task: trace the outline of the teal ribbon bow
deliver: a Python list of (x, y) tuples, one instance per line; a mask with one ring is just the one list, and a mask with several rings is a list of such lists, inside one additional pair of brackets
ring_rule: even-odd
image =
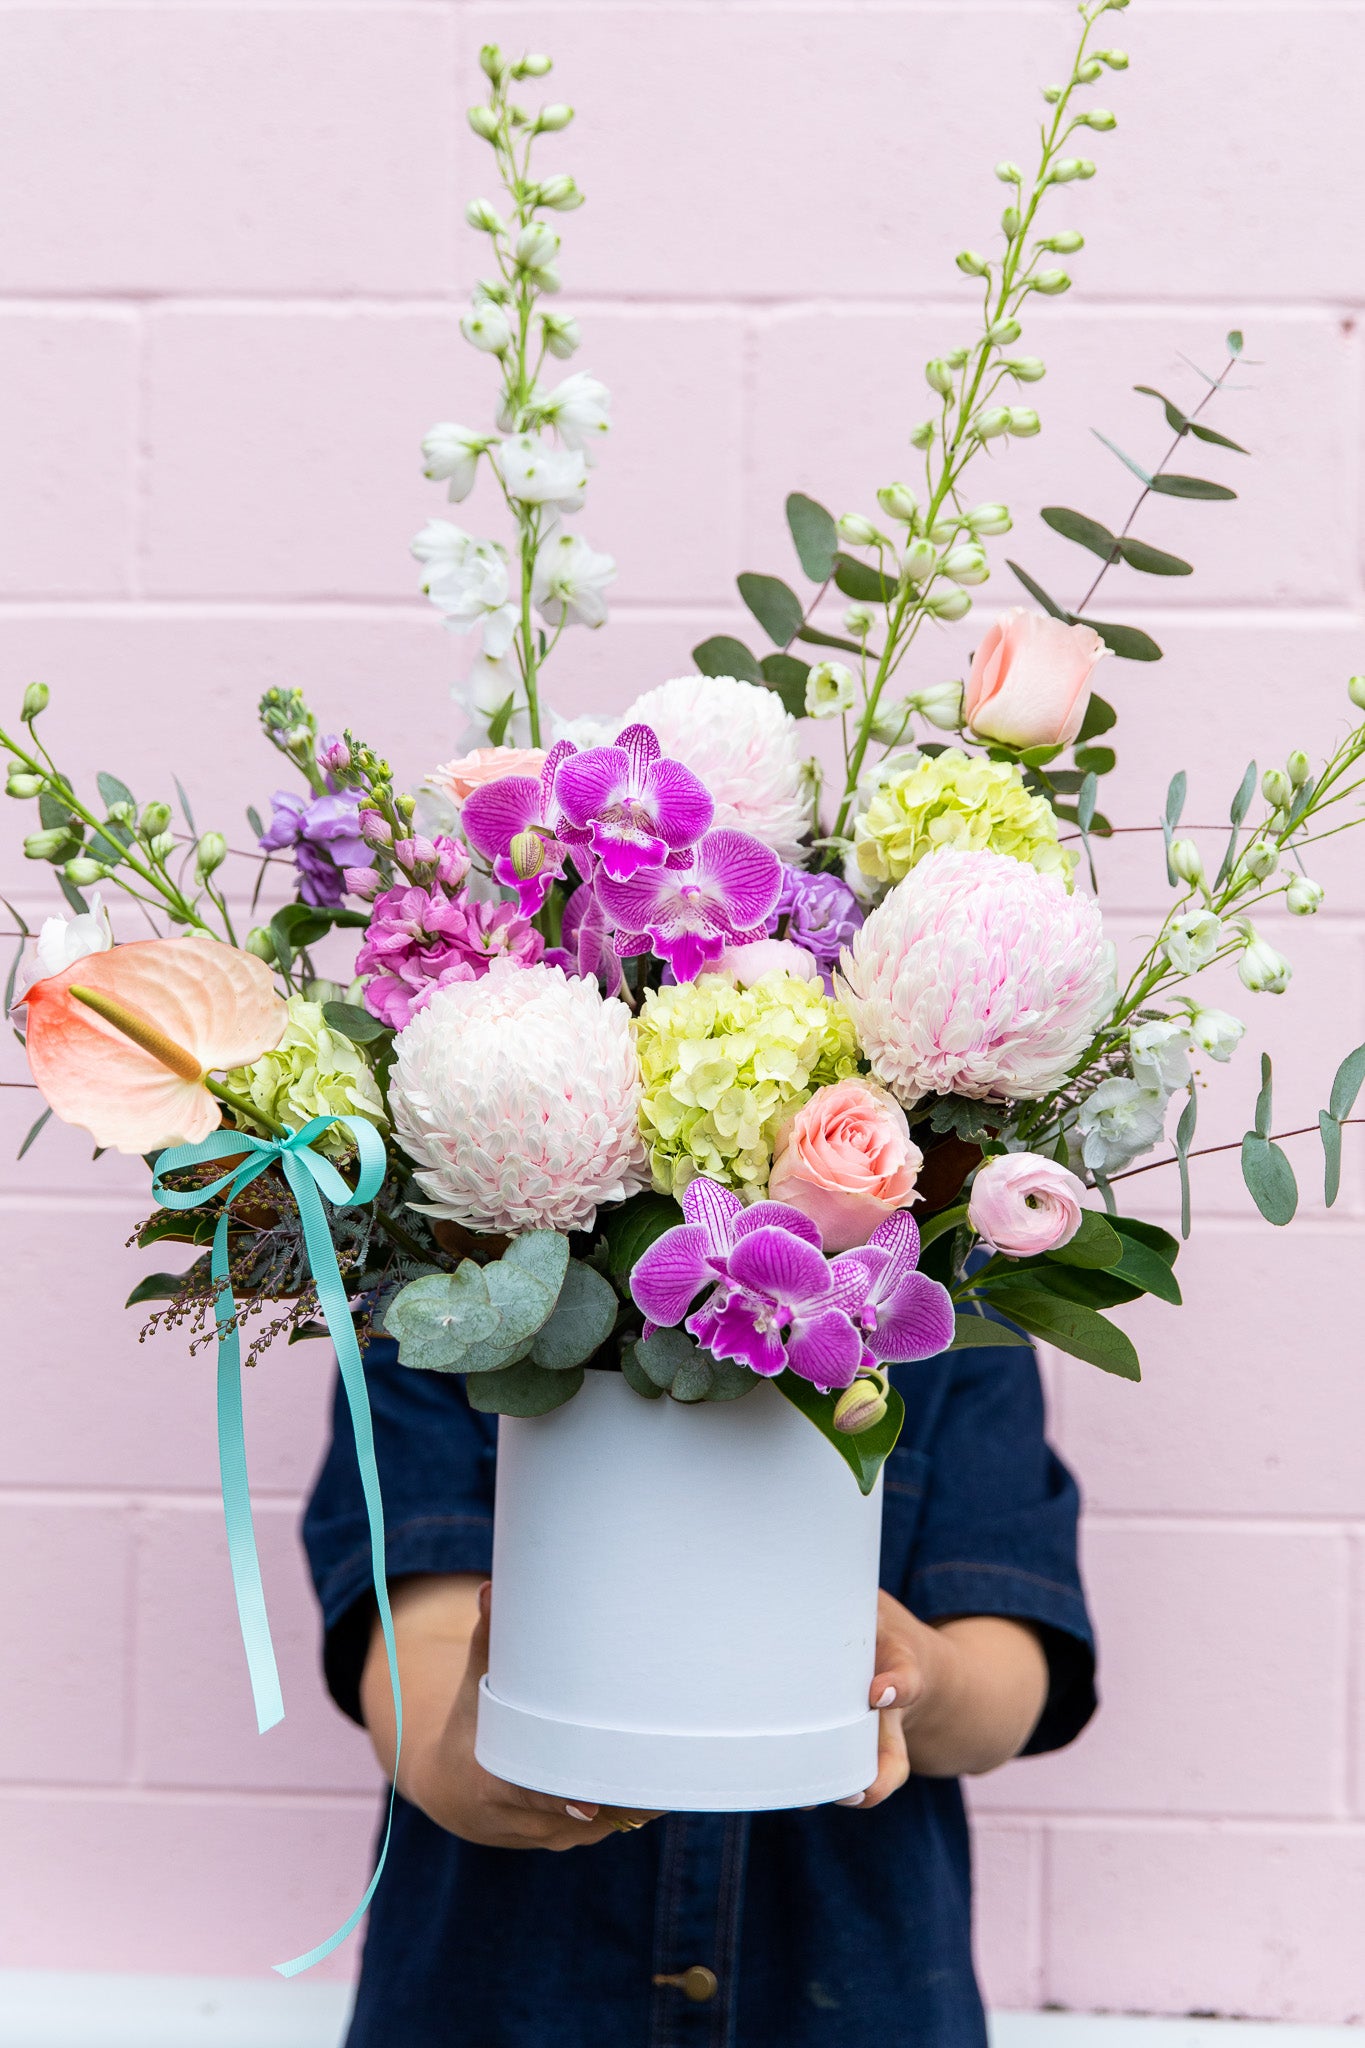
[[(323, 1204), (323, 1196), (337, 1208), (371, 1202), (385, 1175), (385, 1147), (374, 1126), (360, 1116), (319, 1116), (279, 1139), (220, 1129), (201, 1142), (165, 1150), (156, 1161), (152, 1186), (157, 1203), (170, 1209), (191, 1210), (222, 1194), (227, 1197), (214, 1229), (211, 1264), (218, 1340), (217, 1405), (221, 1484), (233, 1585), (260, 1733), (282, 1720), (284, 1706), (266, 1609), (251, 1507), (244, 1435), (237, 1308), (229, 1275), (228, 1214), (232, 1202), (262, 1173), (278, 1164), (297, 1203), (308, 1260), (348, 1401), (369, 1528), (374, 1587), (387, 1656), (396, 1725), (395, 1778), (402, 1739), (402, 1704), (391, 1610), (387, 1592), (383, 1516), (371, 1414), (361, 1358)], [(371, 1880), (360, 1903), (341, 1928), (306, 1954), (274, 1967), (287, 1978), (308, 1969), (333, 1952), (357, 1926), (373, 1898), (387, 1857), (395, 1791), (391, 1786), (385, 1837)], [(339, 1123), (351, 1130), (359, 1150), (359, 1179), (352, 1190), (332, 1163), (311, 1148), (327, 1127)], [(241, 1162), (209, 1186), (184, 1192), (164, 1187), (162, 1175), (231, 1155)]]

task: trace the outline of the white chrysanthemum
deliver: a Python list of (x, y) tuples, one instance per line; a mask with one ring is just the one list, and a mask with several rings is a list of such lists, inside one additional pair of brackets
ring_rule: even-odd
[(983, 851), (943, 851), (919, 862), (870, 915), (842, 956), (845, 999), (873, 1072), (908, 1107), (930, 1093), (1033, 1100), (1059, 1084), (1114, 1005), (1114, 959), (1095, 902), (1012, 856)]
[(681, 761), (701, 779), (715, 802), (715, 825), (742, 829), (772, 848), (784, 861), (801, 866), (807, 857), (801, 842), (810, 824), (809, 798), (804, 786), (797, 724), (772, 690), (730, 678), (694, 675), (671, 680), (638, 697), (623, 717), (622, 725), (641, 721), (655, 729), (665, 755)]
[(638, 1122), (642, 1083), (627, 1008), (621, 1001), (602, 997), (594, 981), (567, 977), (560, 968), (496, 961), (486, 978), (440, 988), (396, 1039), (389, 1105), (397, 1134), (413, 1161), (431, 1213), (479, 1231), (515, 1234), (533, 1228), (582, 1229), (592, 1226), (598, 1204), (622, 1199), (650, 1184)]

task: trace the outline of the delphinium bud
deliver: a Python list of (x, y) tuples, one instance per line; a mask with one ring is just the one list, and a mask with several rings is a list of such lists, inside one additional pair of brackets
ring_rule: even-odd
[(1060, 86), (1048, 86), (1041, 89), (1042, 96), (1047, 104), (1056, 105), (1061, 98), (1064, 88)]
[(1040, 240), (1037, 246), (1043, 250), (1059, 254), (1073, 254), (1084, 248), (1084, 236), (1078, 231), (1070, 231), (1060, 231)]
[(1051, 268), (1038, 273), (1029, 280), (1030, 289), (1048, 296), (1058, 295), (1070, 289), (1072, 281), (1070, 275), (1060, 268)]
[(153, 837), (148, 844), (148, 850), (155, 861), (163, 863), (174, 853), (176, 845), (175, 835), (168, 831)]
[(526, 55), (512, 66), (512, 76), (519, 81), (529, 77), (541, 77), (546, 75), (552, 70), (552, 59), (547, 55), (536, 53)]
[(1076, 157), (1061, 158), (1053, 165), (1047, 175), (1049, 183), (1066, 183), (1087, 178), (1094, 175), (1095, 165), (1088, 160)]
[(17, 799), (31, 799), (39, 795), (45, 787), (45, 779), (40, 775), (31, 773), (17, 768), (11, 768), (6, 781), (6, 794)]
[(144, 806), (139, 822), (139, 832), (142, 837), (150, 840), (166, 832), (171, 822), (172, 813), (169, 805), (162, 801), (153, 801)]
[(1248, 926), (1248, 942), (1238, 961), (1237, 972), (1244, 985), (1253, 992), (1284, 993), (1292, 976), (1292, 967), (1285, 957), (1266, 941), (1260, 940)]
[(1356, 708), (1365, 710), (1365, 676), (1355, 675), (1350, 678), (1347, 685), (1348, 693), (1351, 702)]
[(1311, 772), (1311, 763), (1308, 755), (1302, 750), (1295, 750), (1287, 757), (1286, 768), (1291, 784), (1296, 791), (1300, 789), (1308, 782)]
[(1030, 407), (1010, 407), (1007, 432), (1012, 436), (1018, 438), (1030, 438), (1037, 435), (1041, 430), (1041, 421), (1037, 412)]
[(953, 680), (923, 689), (909, 700), (913, 708), (931, 724), (941, 730), (956, 731), (961, 729), (964, 686), (961, 680)]
[(101, 863), (87, 856), (78, 856), (66, 862), (63, 869), (66, 880), (77, 887), (86, 887), (105, 879), (112, 871)]
[(491, 202), (477, 197), (468, 203), (465, 210), (465, 217), (468, 224), (478, 231), (490, 234), (498, 234), (504, 230), (505, 224), (501, 216)]
[(1093, 109), (1079, 117), (1079, 123), (1096, 132), (1104, 133), (1113, 131), (1117, 125), (1117, 118), (1110, 109)]
[(1046, 373), (1046, 367), (1042, 359), (1035, 357), (1007, 358), (1003, 367), (1017, 381), (1023, 383), (1034, 383), (1042, 380)]
[(1013, 239), (1019, 232), (1022, 222), (1022, 214), (1017, 206), (1008, 206), (1002, 212), (1000, 226), (1007, 239)]
[(560, 247), (560, 240), (553, 230), (544, 224), (532, 222), (519, 232), (513, 248), (513, 258), (519, 269), (530, 272), (542, 270), (553, 261)]
[(978, 414), (973, 424), (973, 430), (978, 439), (984, 440), (996, 437), (1008, 431), (1010, 422), (1010, 409), (1006, 407), (992, 407)]
[(985, 340), (993, 346), (1004, 347), (1012, 346), (1020, 337), (1022, 329), (1017, 319), (1011, 317), (990, 323), (985, 332)]
[(26, 687), (22, 701), (21, 716), (23, 722), (30, 723), (46, 709), (50, 700), (50, 689), (45, 683), (33, 682)]
[(935, 573), (938, 560), (936, 550), (930, 542), (924, 539), (916, 539), (907, 546), (901, 561), (901, 574), (908, 583), (920, 584)]
[(986, 259), (974, 251), (967, 249), (958, 253), (955, 259), (956, 265), (964, 274), (975, 277), (983, 277), (989, 274), (990, 266)]
[(221, 833), (211, 831), (201, 835), (196, 848), (196, 871), (202, 877), (206, 877), (217, 869), (225, 859), (228, 851), (226, 840)]
[(1177, 878), (1192, 886), (1198, 886), (1204, 882), (1206, 872), (1202, 856), (1196, 843), (1189, 839), (1176, 839), (1171, 845), (1168, 856), (1170, 868)]
[(1306, 876), (1296, 874), (1291, 878), (1286, 891), (1286, 905), (1292, 914), (1302, 916), (1315, 914), (1323, 902), (1325, 893), (1322, 885)]
[(536, 187), (535, 201), (539, 205), (560, 211), (573, 211), (584, 203), (584, 196), (571, 175), (561, 174), (542, 182)]
[(493, 109), (485, 105), (478, 105), (468, 109), (468, 120), (470, 128), (485, 141), (493, 141), (498, 133), (500, 124), (498, 115)]
[(1279, 768), (1270, 768), (1262, 777), (1262, 793), (1268, 805), (1275, 811), (1287, 811), (1293, 800), (1293, 786), (1287, 773)]
[(925, 366), (925, 379), (931, 389), (942, 396), (950, 395), (954, 387), (954, 377), (943, 358), (933, 358)]
[(850, 604), (843, 614), (843, 623), (845, 630), (851, 637), (861, 640), (869, 636), (875, 622), (875, 614), (869, 605), (860, 603)]
[(961, 370), (966, 364), (970, 357), (971, 351), (966, 347), (959, 347), (945, 353), (943, 358), (949, 369), (955, 372)]
[(931, 595), (926, 601), (926, 610), (933, 616), (944, 621), (955, 621), (965, 617), (970, 610), (972, 601), (967, 590), (957, 587)]
[(560, 103), (553, 103), (542, 108), (537, 116), (534, 124), (537, 131), (548, 133), (561, 131), (568, 126), (574, 117), (574, 111), (571, 106)]
[(546, 311), (540, 315), (542, 331), (547, 352), (557, 360), (567, 360), (578, 350), (581, 338), (579, 324), (574, 317)]
[(859, 514), (844, 514), (838, 521), (838, 530), (840, 537), (851, 545), (864, 547), (874, 545), (882, 538), (874, 523)]
[(1243, 851), (1238, 864), (1238, 871), (1240, 875), (1258, 882), (1264, 880), (1273, 872), (1278, 860), (1278, 849), (1272, 840), (1261, 837), (1252, 840)]
[(483, 353), (502, 354), (511, 343), (511, 327), (501, 308), (485, 302), (476, 304), (460, 321), (461, 331), (467, 341)]
[(942, 572), (959, 585), (974, 586), (984, 583), (989, 577), (989, 565), (984, 550), (973, 544), (953, 548), (945, 557), (941, 565)]
[(914, 493), (903, 483), (897, 482), (881, 487), (877, 493), (878, 504), (888, 517), (900, 523), (908, 525), (916, 518), (917, 501)]
[(1110, 69), (1117, 72), (1127, 70), (1129, 63), (1129, 58), (1127, 53), (1119, 49), (1108, 49), (1096, 52), (1097, 58)]
[(962, 522), (960, 516), (954, 513), (936, 520), (926, 536), (937, 545), (942, 546), (953, 540), (961, 528)]
[(1002, 182), (1018, 185), (1022, 183), (1023, 175), (1021, 168), (1011, 160), (1003, 160), (996, 164), (994, 171), (996, 178)]
[(973, 534), (980, 536), (998, 536), (1010, 532), (1013, 524), (1011, 514), (1005, 505), (998, 503), (985, 503), (970, 510), (964, 517), (964, 523)]
[(1102, 67), (1097, 58), (1091, 58), (1084, 61), (1078, 66), (1074, 75), (1075, 82), (1082, 85), (1095, 83), (1102, 74)]
[(919, 450), (927, 450), (933, 443), (936, 431), (935, 423), (930, 420), (918, 423), (910, 432), (908, 438), (911, 446)]
[(267, 964), (273, 964), (276, 958), (276, 949), (274, 939), (267, 928), (258, 926), (249, 931), (244, 942), (244, 950)]
[(497, 83), (503, 78), (508, 69), (507, 62), (499, 46), (493, 42), (481, 46), (479, 57), (480, 67), (491, 82)]
[(26, 837), (23, 843), (25, 857), (34, 860), (49, 860), (70, 842), (71, 834), (64, 828), (49, 828)]

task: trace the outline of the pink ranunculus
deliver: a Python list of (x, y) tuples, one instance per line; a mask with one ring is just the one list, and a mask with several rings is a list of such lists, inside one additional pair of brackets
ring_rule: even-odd
[(989, 1158), (976, 1172), (968, 1208), (969, 1223), (992, 1250), (1014, 1257), (1026, 1257), (1053, 1251), (1069, 1242), (1081, 1225), (1083, 1183), (1063, 1165), (1043, 1156), (1022, 1152)]
[(819, 977), (819, 965), (811, 953), (791, 941), (775, 939), (763, 939), (725, 948), (711, 971), (731, 974), (740, 987), (749, 987), (769, 973), (779, 971), (802, 981), (816, 981)]
[(964, 721), (977, 736), (1018, 748), (1069, 744), (1077, 737), (1089, 702), (1093, 670), (1107, 651), (1098, 634), (1089, 626), (1077, 625), (1012, 606), (987, 630), (973, 657), (964, 697)]
[(460, 803), (473, 789), (514, 775), (538, 778), (546, 757), (543, 750), (496, 746), (479, 748), (435, 768), (427, 779), (430, 787)]
[(820, 1228), (826, 1252), (840, 1252), (866, 1244), (879, 1223), (912, 1200), (923, 1155), (911, 1139), (905, 1113), (887, 1092), (867, 1080), (849, 1079), (820, 1089), (778, 1129), (768, 1190), (770, 1198), (797, 1208)]

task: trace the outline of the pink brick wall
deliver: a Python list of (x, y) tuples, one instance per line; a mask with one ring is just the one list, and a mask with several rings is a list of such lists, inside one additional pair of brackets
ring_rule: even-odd
[[(448, 748), (457, 651), (415, 596), (406, 539), (439, 504), (418, 473), (417, 438), (435, 417), (473, 416), (487, 382), (455, 332), (476, 255), (461, 204), (488, 176), (462, 116), (481, 39), (552, 49), (583, 120), (561, 148), (592, 200), (567, 226), (566, 291), (620, 419), (595, 483), (590, 534), (621, 560), (613, 626), (565, 645), (559, 695), (585, 709), (684, 669), (694, 640), (738, 624), (735, 569), (784, 565), (780, 499), (795, 486), (852, 508), (903, 467), (924, 356), (970, 331), (951, 251), (986, 236), (1000, 197), (989, 163), (1028, 148), (1039, 82), (1059, 71), (1075, 18), (1061, 0), (622, 0), (534, 7), (417, 0), (47, 5), (0, 7), (0, 668), (7, 702), (35, 674), (55, 686), (50, 730), (80, 767), (133, 775), (148, 794), (178, 766), (202, 810), (232, 821), (274, 781), (249, 716), (265, 683), (302, 683), (320, 707), (389, 741), (408, 775)], [(1055, 1427), (1089, 1485), (1088, 1561), (1106, 1647), (1108, 1709), (1075, 1751), (1010, 1769), (980, 1789), (984, 1973), (998, 2003), (1341, 2019), (1365, 2017), (1365, 1398), (1357, 1318), (1345, 1303), (1365, 1239), (1365, 1172), (1353, 1148), (1341, 1203), (1278, 1236), (1249, 1215), (1233, 1166), (1200, 1172), (1204, 1227), (1185, 1260), (1195, 1309), (1135, 1313), (1149, 1374), (1141, 1390), (1053, 1360)], [(311, 1942), (347, 1910), (363, 1877), (376, 1782), (362, 1743), (323, 1702), (293, 1521), (321, 1442), (328, 1363), (319, 1347), (280, 1355), (247, 1388), (260, 1521), (291, 1718), (258, 1741), (234, 1639), (215, 1495), (210, 1362), (137, 1337), (119, 1305), (139, 1264), (118, 1248), (147, 1202), (140, 1172), (53, 1131), (4, 1181), (8, 1326), (1, 1447), (0, 1965), (254, 1972)], [(1114, 673), (1124, 717), (1114, 811), (1150, 819), (1172, 768), (1191, 771), (1190, 817), (1220, 816), (1243, 759), (1331, 741), (1361, 649), (1359, 233), (1365, 6), (1138, 0), (1113, 34), (1134, 52), (1096, 182), (1056, 209), (1092, 236), (1071, 301), (1040, 308), (1027, 340), (1049, 359), (1041, 445), (1014, 447), (995, 473), (1038, 573), (1072, 591), (1077, 564), (1028, 514), (1050, 499), (1119, 519), (1130, 491), (1088, 428), (1155, 453), (1158, 419), (1134, 381), (1193, 389), (1178, 352), (1213, 361), (1226, 327), (1245, 325), (1257, 388), (1222, 416), (1259, 459), (1209, 461), (1245, 493), (1234, 508), (1165, 506), (1146, 531), (1197, 560), (1192, 583), (1112, 592), (1166, 644), (1165, 666)], [(1311, 1120), (1338, 1055), (1365, 1033), (1365, 903), (1357, 853), (1337, 845), (1319, 925), (1282, 935), (1299, 968), (1290, 998), (1247, 1001), (1249, 1044), (1204, 1122), (1219, 1137), (1244, 1128), (1260, 1043), (1285, 1061), (1284, 1116)], [(1145, 930), (1163, 893), (1150, 849), (1104, 856), (1104, 891), (1121, 934)], [(9, 833), (2, 886), (31, 911), (43, 900)], [(31, 1097), (0, 1094), (7, 1159), (32, 1116)], [(967, 628), (934, 653), (924, 678), (956, 672)], [(1150, 1214), (1169, 1215), (1170, 1184), (1151, 1176)]]

